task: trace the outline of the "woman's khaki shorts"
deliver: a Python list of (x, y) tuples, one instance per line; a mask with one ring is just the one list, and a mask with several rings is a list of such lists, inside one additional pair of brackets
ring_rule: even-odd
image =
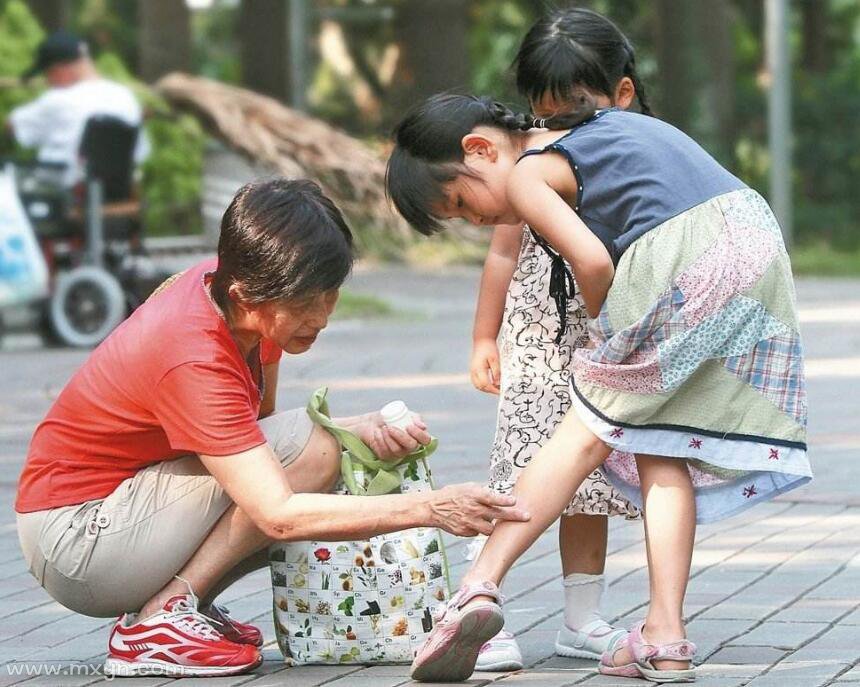
[[(23, 554), (31, 573), (56, 601), (79, 613), (99, 617), (112, 617), (127, 611), (137, 611), (179, 571), (195, 552), (232, 501), (195, 455), (150, 465), (123, 482), (107, 497), (76, 505), (17, 515), (18, 531)], [(258, 424), (284, 468), (298, 457), (311, 436), (313, 425), (304, 408), (275, 414), (261, 420)]]

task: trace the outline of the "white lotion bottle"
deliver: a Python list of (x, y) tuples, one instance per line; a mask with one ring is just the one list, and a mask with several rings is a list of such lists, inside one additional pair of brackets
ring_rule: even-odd
[(409, 410), (404, 402), (400, 400), (396, 400), (385, 405), (380, 411), (383, 421), (388, 425), (404, 430), (414, 422), (414, 414)]

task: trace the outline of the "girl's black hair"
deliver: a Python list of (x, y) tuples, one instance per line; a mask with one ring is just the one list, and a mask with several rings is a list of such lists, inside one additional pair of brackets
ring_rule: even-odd
[(616, 84), (625, 76), (631, 79), (643, 114), (653, 116), (643, 85), (636, 71), (635, 54), (631, 43), (615, 24), (605, 17), (591, 10), (577, 7), (553, 11), (537, 21), (525, 36), (514, 61), (518, 91), (531, 102), (536, 102), (548, 92), (557, 100), (568, 101), (583, 87), (612, 98)]
[(386, 193), (404, 219), (420, 233), (430, 235), (444, 228), (437, 218), (436, 211), (445, 198), (443, 186), (462, 174), (471, 174), (464, 164), (463, 138), (479, 125), (493, 126), (510, 132), (523, 131), (536, 127), (560, 130), (572, 128), (593, 116), (596, 110), (595, 97), (585, 89), (575, 89), (567, 99), (572, 104), (566, 113), (545, 119), (538, 119), (512, 110), (488, 97), (438, 93), (410, 111), (394, 130), (395, 147), (389, 159), (386, 172)]

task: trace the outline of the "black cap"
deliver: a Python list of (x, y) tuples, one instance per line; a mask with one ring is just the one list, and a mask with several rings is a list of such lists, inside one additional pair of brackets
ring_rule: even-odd
[(22, 78), (28, 79), (54, 65), (75, 61), (89, 54), (86, 42), (79, 37), (69, 32), (61, 30), (53, 33), (43, 40), (38, 49), (35, 62)]

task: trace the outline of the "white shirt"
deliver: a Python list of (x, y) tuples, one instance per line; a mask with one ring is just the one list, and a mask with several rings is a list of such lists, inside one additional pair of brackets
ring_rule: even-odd
[[(124, 85), (102, 78), (82, 80), (68, 87), (52, 88), (33, 101), (14, 109), (8, 117), (17, 140), (22, 146), (38, 148), (38, 161), (68, 165), (62, 179), (66, 185), (71, 186), (83, 177), (78, 153), (86, 121), (94, 115), (112, 115), (133, 126), (139, 126), (142, 121), (142, 109), (132, 91)], [(134, 158), (138, 163), (145, 159), (149, 152), (148, 142), (141, 129), (137, 142)]]

